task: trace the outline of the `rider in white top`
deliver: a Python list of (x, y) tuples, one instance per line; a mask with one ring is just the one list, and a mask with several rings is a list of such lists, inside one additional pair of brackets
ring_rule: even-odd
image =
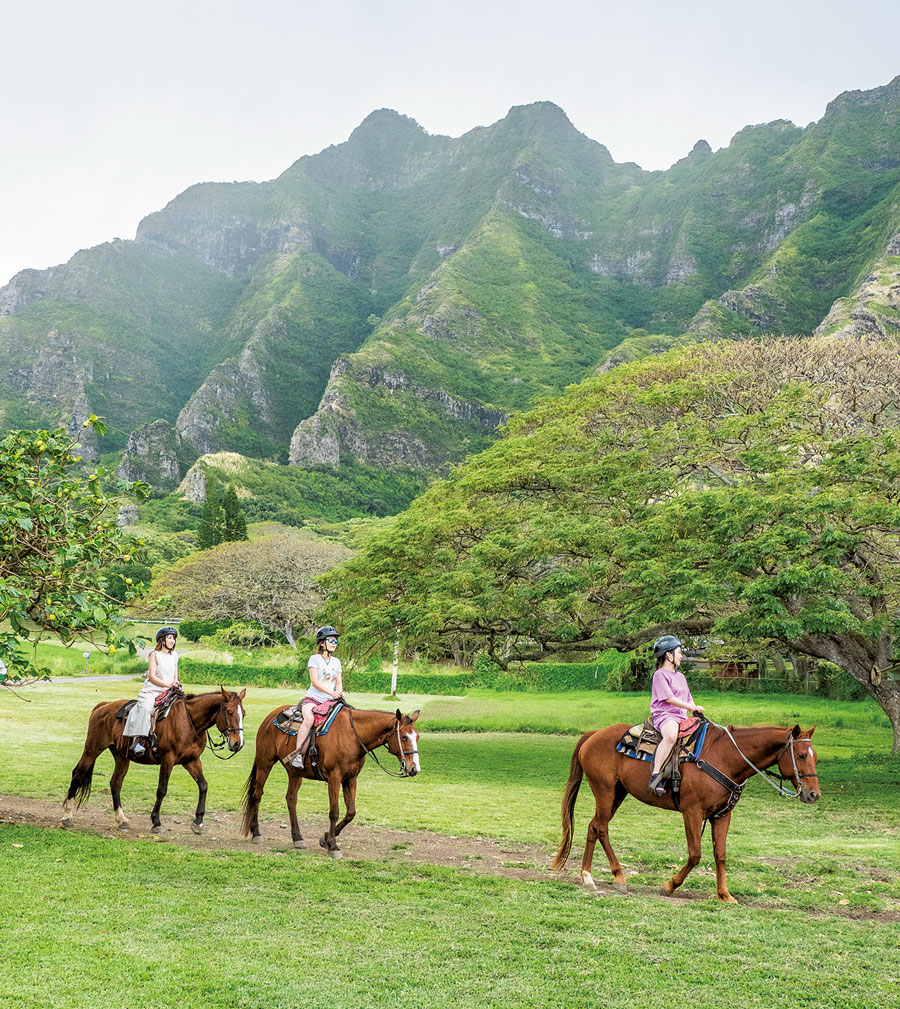
[(156, 636), (156, 649), (149, 654), (147, 679), (139, 693), (137, 702), (130, 712), (123, 728), (123, 736), (136, 737), (132, 746), (132, 751), (137, 757), (145, 752), (147, 738), (150, 734), (151, 718), (157, 697), (174, 684), (179, 684), (177, 667), (179, 655), (174, 649), (177, 639), (177, 630), (173, 627), (164, 627), (159, 629)]
[(302, 717), (302, 725), (297, 734), (297, 746), (285, 759), (295, 767), (301, 768), (304, 762), (306, 746), (314, 722), (313, 709), (318, 704), (329, 701), (343, 699), (341, 662), (334, 654), (338, 644), (338, 632), (334, 627), (328, 625), (318, 628), (316, 635), (317, 651), (309, 658), (308, 669), (310, 677), (310, 684), (300, 705)]

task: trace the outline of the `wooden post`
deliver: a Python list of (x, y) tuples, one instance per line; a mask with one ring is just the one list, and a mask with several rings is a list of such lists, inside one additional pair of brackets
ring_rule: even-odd
[(399, 631), (395, 639), (394, 646), (392, 672), (391, 685), (391, 696), (396, 696), (397, 688), (398, 663), (399, 659)]

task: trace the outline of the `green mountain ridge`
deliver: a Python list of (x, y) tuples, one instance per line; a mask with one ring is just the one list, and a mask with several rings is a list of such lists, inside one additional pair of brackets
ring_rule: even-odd
[(300, 159), (268, 183), (196, 184), (141, 222), (134, 241), (117, 241), (81, 252), (59, 268), (19, 273), (0, 294), (0, 427), (62, 422), (75, 429), (89, 412), (105, 415), (110, 429), (102, 451), (124, 451), (123, 474), (174, 487), (198, 455), (226, 451), (308, 467), (356, 465), (440, 471), (490, 443), (506, 417), (606, 366), (662, 349), (674, 341), (786, 332), (896, 332), (900, 310), (900, 76), (880, 89), (843, 94), (830, 103), (822, 119), (803, 129), (783, 120), (742, 128), (726, 148), (713, 152), (703, 140), (666, 172), (615, 163), (605, 147), (585, 136), (550, 101), (515, 107), (501, 121), (454, 138), (430, 135), (410, 118), (385, 108), (371, 113), (343, 143)]

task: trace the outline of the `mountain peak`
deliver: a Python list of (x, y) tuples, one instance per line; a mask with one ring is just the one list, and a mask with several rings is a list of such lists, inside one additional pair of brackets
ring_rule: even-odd
[(347, 142), (353, 144), (389, 141), (394, 143), (401, 138), (423, 138), (429, 135), (415, 120), (392, 109), (382, 108), (372, 112), (354, 129)]

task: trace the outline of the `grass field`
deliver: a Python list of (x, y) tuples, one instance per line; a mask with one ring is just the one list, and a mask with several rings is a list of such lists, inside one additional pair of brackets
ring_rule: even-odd
[[(610, 834), (636, 894), (626, 898), (590, 896), (568, 881), (502, 879), (444, 867), (353, 859), (353, 838), (370, 825), (526, 842), (554, 851), (559, 838), (559, 803), (578, 730), (644, 717), (644, 698), (597, 692), (548, 696), (480, 692), (461, 698), (407, 697), (402, 709), (420, 708), (422, 775), (410, 781), (390, 780), (368, 765), (360, 779), (359, 816), (342, 840), (347, 860), (335, 864), (316, 851), (252, 850), (231, 842), (222, 851), (192, 852), (176, 846), (5, 824), (0, 827), (0, 913), (6, 923), (0, 1006), (144, 1009), (173, 1005), (222, 1007), (369, 1006), (631, 1006), (653, 999), (709, 1008), (900, 1006), (900, 976), (895, 953), (900, 937), (900, 761), (889, 757), (890, 730), (874, 705), (818, 701), (814, 698), (713, 695), (701, 699), (716, 722), (818, 725), (815, 738), (824, 798), (812, 808), (779, 797), (761, 781), (750, 784), (735, 814), (729, 839), (729, 886), (741, 906), (724, 907), (713, 902), (714, 875), (708, 835), (701, 862), (684, 887), (686, 899), (672, 904), (650, 894), (686, 857), (680, 817), (628, 800), (614, 819)], [(0, 793), (61, 801), (80, 750), (89, 711), (98, 700), (135, 695), (138, 683), (79, 683), (28, 687), (29, 704), (0, 694)], [(290, 699), (283, 691), (253, 689), (247, 695), (248, 748), (228, 763), (206, 758), (210, 811), (234, 811), (252, 760), (252, 734), (269, 709)], [(122, 792), (132, 823), (148, 825), (157, 777), (149, 768), (133, 767)], [(193, 811), (197, 791), (185, 771), (176, 769), (163, 810), (163, 820)], [(264, 835), (285, 819), (283, 775), (276, 769), (263, 801)], [(300, 793), (300, 816), (325, 822), (325, 786), (306, 782)], [(590, 812), (584, 793), (578, 802), (572, 866), (577, 867)], [(111, 758), (98, 761), (92, 805), (102, 810)], [(389, 707), (381, 698), (357, 696), (359, 706)], [(606, 876), (603, 853), (594, 861), (598, 883)]]

